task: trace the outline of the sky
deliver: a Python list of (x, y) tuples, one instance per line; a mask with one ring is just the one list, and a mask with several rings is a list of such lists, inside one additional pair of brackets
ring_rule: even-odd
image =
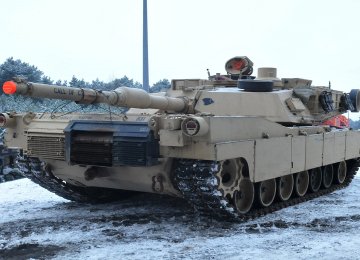
[[(360, 23), (360, 0), (254, 0), (250, 1), (238, 0), (148, 0), (150, 85), (162, 79), (197, 78), (207, 78), (206, 68), (213, 74), (225, 72), (224, 63), (234, 56), (247, 56), (254, 62), (255, 76), (259, 67), (278, 67), (278, 77), (296, 77), (312, 79), (314, 85), (327, 85), (330, 80), (333, 88), (345, 91), (355, 88), (360, 88), (360, 81), (358, 75), (360, 71), (360, 36), (358, 32)], [(125, 75), (142, 83), (142, 0), (0, 0), (0, 64), (10, 56), (36, 66), (53, 80), (70, 80), (72, 76), (89, 81), (97, 79), (107, 82)]]

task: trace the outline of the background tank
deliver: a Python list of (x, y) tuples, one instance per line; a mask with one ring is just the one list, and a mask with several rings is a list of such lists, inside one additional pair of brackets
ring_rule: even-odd
[(22, 173), (16, 168), (15, 164), (15, 160), (19, 152), (17, 149), (9, 149), (5, 147), (4, 148), (3, 140), (4, 130), (0, 128), (0, 179), (0, 183), (13, 180), (19, 179), (24, 177)]
[(153, 192), (186, 198), (199, 211), (208, 215), (222, 218), (235, 217), (242, 219), (254, 217), (322, 195), (347, 186), (351, 181), (359, 166), (360, 133), (346, 128), (339, 129), (322, 123), (349, 110), (356, 112), (360, 109), (359, 90), (352, 90), (349, 94), (323, 86), (311, 86), (311, 80), (296, 78), (278, 78), (276, 68), (259, 68), (258, 77), (251, 76), (253, 63), (245, 55), (230, 59), (225, 65), (226, 75), (217, 74), (206, 79), (185, 79), (173, 80), (171, 88), (167, 93), (149, 94), (142, 90), (120, 87), (113, 91), (99, 91), (91, 89), (55, 86), (33, 83), (18, 79), (3, 84), (4, 93), (25, 95), (40, 98), (66, 99), (85, 104), (100, 103), (131, 108), (125, 113), (120, 115), (110, 114), (96, 114), (16, 113), (1, 113), (0, 121), (6, 129), (5, 141), (7, 146), (22, 149), (22, 156), (18, 156), (18, 165), (27, 177), (49, 190), (68, 199), (78, 201), (102, 201), (118, 199), (129, 191)]

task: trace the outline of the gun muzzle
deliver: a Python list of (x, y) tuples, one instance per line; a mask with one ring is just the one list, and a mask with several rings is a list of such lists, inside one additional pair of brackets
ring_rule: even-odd
[(5, 94), (9, 94), (9, 95), (17, 93), (16, 92), (16, 83), (12, 81), (6, 81), (3, 85), (3, 91)]

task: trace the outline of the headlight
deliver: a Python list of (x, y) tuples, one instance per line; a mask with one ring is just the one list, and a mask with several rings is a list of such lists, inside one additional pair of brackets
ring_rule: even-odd
[(201, 136), (206, 135), (209, 129), (208, 123), (206, 122), (204, 118), (200, 117), (192, 117), (184, 119), (181, 125), (181, 128), (184, 134), (188, 136)]
[(1, 113), (0, 116), (0, 127), (6, 127), (13, 126), (15, 123), (15, 119), (11, 117), (7, 114), (5, 113)]

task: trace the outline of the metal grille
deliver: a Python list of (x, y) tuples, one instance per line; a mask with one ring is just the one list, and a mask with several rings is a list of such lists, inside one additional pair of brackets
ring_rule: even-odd
[(35, 136), (29, 135), (27, 139), (28, 143), (27, 142), (28, 147), (27, 148), (29, 157), (30, 156), (34, 156), (44, 158), (46, 159), (65, 160), (65, 144), (64, 140), (65, 140), (63, 136)]
[(73, 142), (71, 149), (71, 160), (73, 163), (82, 164), (93, 165), (112, 166), (112, 155), (111, 153), (112, 145), (107, 143), (97, 143), (93, 142), (93, 143), (87, 142), (89, 143), (81, 142)]
[(146, 142), (131, 142), (121, 141), (119, 142), (114, 142), (113, 155), (113, 163), (117, 165), (126, 165), (141, 166), (145, 166), (146, 164)]

